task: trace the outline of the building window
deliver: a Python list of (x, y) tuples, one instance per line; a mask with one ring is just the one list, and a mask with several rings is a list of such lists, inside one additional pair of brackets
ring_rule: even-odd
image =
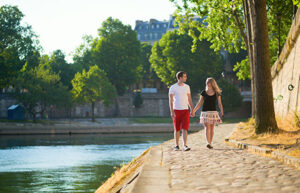
[(164, 28), (168, 27), (167, 26), (167, 24), (164, 24)]
[(145, 34), (144, 37), (145, 40), (149, 39), (148, 38), (148, 34)]
[(158, 34), (156, 32), (154, 35), (155, 37), (153, 38), (158, 39)]
[(142, 29), (142, 26), (139, 26), (139, 29)]
[(154, 29), (154, 25), (152, 25), (152, 29)]
[(157, 23), (156, 28), (159, 28), (159, 24), (158, 25)]
[(149, 34), (149, 39), (152, 39), (152, 33)]
[(138, 41), (139, 40), (141, 39), (141, 35), (139, 33), (137, 36)]

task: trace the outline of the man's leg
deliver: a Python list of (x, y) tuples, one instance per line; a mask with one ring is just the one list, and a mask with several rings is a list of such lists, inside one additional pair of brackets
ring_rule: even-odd
[(174, 137), (176, 144), (176, 146), (180, 146), (179, 145), (180, 131), (178, 131), (174, 130)]
[(186, 146), (187, 145), (187, 141), (188, 131), (186, 129), (182, 129), (182, 133), (183, 145)]
[(185, 111), (184, 120), (183, 118), (182, 127), (182, 132), (183, 146), (183, 150), (185, 151), (189, 151), (190, 149), (191, 148), (187, 147), (187, 139), (188, 135), (189, 123), (189, 111), (187, 111), (189, 110)]
[(177, 147), (178, 146), (179, 146), (180, 130), (180, 118), (181, 120), (180, 115), (177, 110), (176, 112), (175, 110), (175, 118), (173, 118), (174, 132), (174, 139)]

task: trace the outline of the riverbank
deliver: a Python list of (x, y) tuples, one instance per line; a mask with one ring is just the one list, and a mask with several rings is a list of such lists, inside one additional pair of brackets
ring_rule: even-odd
[[(187, 152), (179, 151), (173, 151), (174, 140), (169, 140), (158, 146), (152, 147), (142, 155), (146, 161), (130, 174), (127, 179), (119, 183), (116, 189), (110, 189), (105, 192), (121, 192), (125, 193), (154, 192), (171, 192), (175, 193), (198, 192), (250, 192), (297, 192), (300, 187), (300, 180), (299, 182), (300, 172), (275, 160), (250, 153), (241, 149), (233, 148), (224, 144), (224, 139), (232, 135), (238, 125), (234, 124), (223, 124), (215, 128), (215, 134), (213, 142), (214, 150), (206, 149), (205, 134), (203, 130), (199, 132), (189, 135), (188, 142), (192, 150)], [(101, 186), (95, 193), (103, 193)], [(102, 185), (110, 184), (110, 178), (109, 180)], [(118, 173), (114, 173), (117, 175), (111, 178), (117, 179)]]

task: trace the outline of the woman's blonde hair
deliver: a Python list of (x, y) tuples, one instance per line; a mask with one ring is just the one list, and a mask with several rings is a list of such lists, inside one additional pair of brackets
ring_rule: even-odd
[(210, 77), (208, 78), (207, 78), (206, 82), (211, 84), (212, 87), (214, 91), (217, 95), (221, 95), (222, 90), (221, 90), (217, 84), (217, 83), (214, 78)]

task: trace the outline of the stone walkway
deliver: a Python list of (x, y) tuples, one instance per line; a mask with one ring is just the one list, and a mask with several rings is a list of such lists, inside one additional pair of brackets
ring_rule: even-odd
[[(224, 124), (215, 128), (215, 136), (213, 140), (214, 149), (210, 150), (206, 148), (205, 134), (203, 130), (197, 133), (189, 135), (188, 144), (192, 150), (187, 152), (179, 151), (173, 151), (174, 141), (172, 140), (162, 144), (162, 169), (168, 169), (169, 174), (167, 179), (170, 192), (175, 193), (215, 192), (236, 192), (240, 193), (247, 192), (270, 192), (274, 193), (279, 192), (300, 192), (300, 171), (294, 169), (290, 167), (272, 159), (259, 156), (243, 150), (233, 148), (224, 144), (224, 139), (234, 131), (235, 124)], [(144, 180), (143, 184), (148, 184)], [(151, 175), (155, 174), (154, 170)]]

